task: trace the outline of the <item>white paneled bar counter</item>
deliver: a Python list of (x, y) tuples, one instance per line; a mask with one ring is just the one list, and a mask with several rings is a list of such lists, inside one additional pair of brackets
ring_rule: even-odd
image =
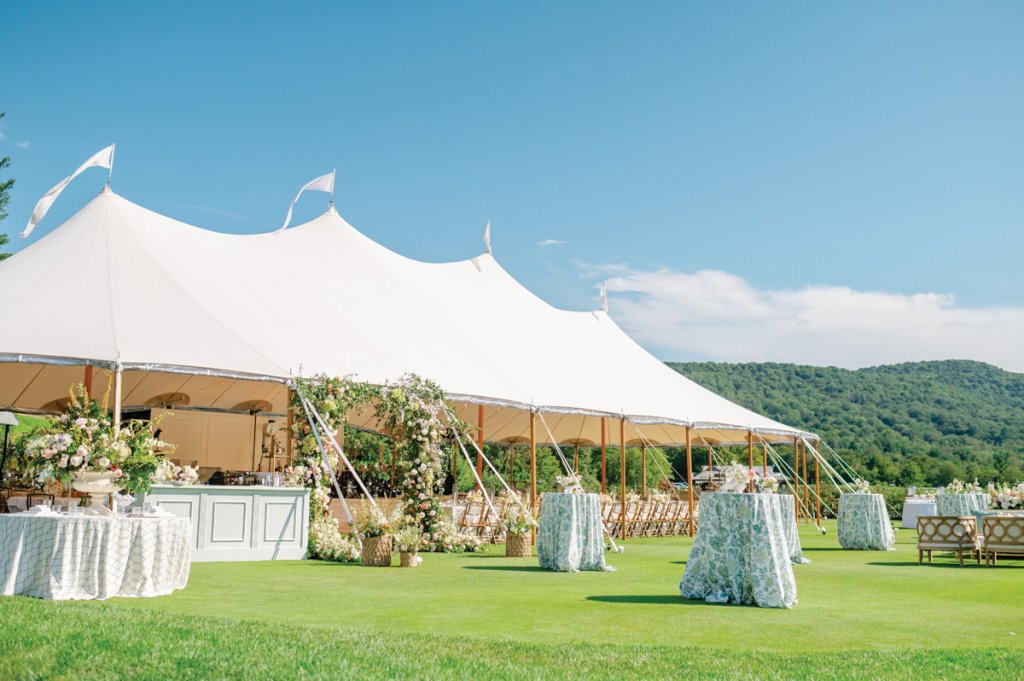
[(191, 486), (155, 485), (144, 500), (191, 521), (193, 561), (253, 561), (302, 559), (306, 555), (308, 535), (309, 489), (295, 487), (195, 485)]

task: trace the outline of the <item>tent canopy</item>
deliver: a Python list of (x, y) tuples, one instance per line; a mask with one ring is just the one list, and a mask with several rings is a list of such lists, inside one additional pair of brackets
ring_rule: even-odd
[(155, 213), (105, 190), (62, 225), (0, 265), (0, 406), (42, 410), (66, 395), (69, 384), (81, 381), (83, 364), (95, 366), (94, 386), (102, 385), (118, 363), (124, 369), (124, 406), (151, 405), (161, 397), (194, 407), (232, 409), (254, 400), (268, 401), (277, 412), (286, 410), (288, 378), (322, 373), (383, 384), (411, 371), (439, 382), (454, 402), (461, 417), (475, 424), (479, 405), (485, 405), (485, 439), (505, 443), (529, 436), (531, 411), (541, 412), (535, 425), (538, 442), (581, 440), (600, 443), (603, 416), (609, 445), (621, 437), (615, 419), (626, 418), (627, 440), (642, 437), (656, 443), (682, 443), (688, 425), (712, 443), (743, 442), (750, 431), (774, 442), (812, 435), (747, 410), (686, 379), (642, 349), (603, 312), (572, 312), (553, 308), (520, 285), (488, 253), (465, 261), (438, 264), (413, 261), (385, 248), (354, 229), (332, 209), (312, 221), (276, 234), (232, 235), (203, 230)]

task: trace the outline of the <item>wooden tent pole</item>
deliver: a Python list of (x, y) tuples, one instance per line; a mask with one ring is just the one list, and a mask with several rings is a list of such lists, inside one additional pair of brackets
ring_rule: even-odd
[(577, 443), (574, 449), (574, 471), (577, 475), (579, 472), (579, 444)]
[(294, 423), (294, 412), (292, 406), (292, 398), (293, 390), (287, 389), (287, 426), (286, 449), (286, 454), (289, 465), (294, 465), (293, 453)]
[(91, 365), (86, 365), (84, 371), (84, 380), (83, 384), (87, 392), (91, 398), (93, 391), (93, 376), (94, 370)]
[(518, 491), (518, 488), (515, 483), (515, 475), (514, 471), (515, 457), (515, 445), (510, 443), (508, 452), (509, 460), (509, 480), (511, 485), (514, 490)]
[(807, 473), (807, 446), (805, 442), (802, 442), (801, 446), (802, 454), (802, 477), (804, 481), (803, 487), (803, 491), (805, 516), (805, 520), (810, 520), (809, 513), (809, 479)]
[(800, 496), (799, 485), (799, 443), (798, 438), (794, 437), (793, 442), (793, 459), (794, 459), (792, 484), (794, 495), (795, 512), (797, 520), (799, 520), (800, 514), (800, 507), (799, 500)]
[(626, 502), (626, 456), (625, 433), (625, 417), (620, 420), (620, 475), (621, 533), (621, 539), (625, 540), (627, 533)]
[[(536, 460), (537, 458), (535, 413), (531, 411), (530, 416), (530, 504), (532, 513), (537, 513), (536, 500), (536, 475), (537, 469)], [(536, 544), (536, 527), (532, 531), (532, 542)]]
[[(816, 492), (816, 518), (818, 527), (821, 527), (821, 507), (820, 488), (819, 465), (817, 456), (815, 456), (814, 461), (815, 488)], [(818, 442), (818, 450), (820, 453), (820, 439)]]
[[(748, 438), (748, 470), (753, 471), (753, 448), (752, 431), (748, 431), (747, 440)], [(754, 482), (751, 478), (748, 483), (748, 488), (749, 492), (754, 492)]]
[[(484, 445), (484, 405), (478, 405), (478, 446), (479, 450), (477, 456), (477, 479), (482, 482), (483, 470), (483, 460), (482, 453)], [(477, 485), (478, 490), (481, 490), (481, 483), (479, 481)]]
[(714, 488), (713, 469), (713, 451), (710, 445), (705, 442), (708, 452), (708, 468), (709, 478), (708, 476), (709, 487)]
[(122, 398), (122, 378), (123, 370), (120, 362), (118, 361), (116, 368), (114, 390), (113, 425), (115, 435), (120, 432), (121, 422)]
[(647, 452), (646, 443), (641, 443), (641, 474), (642, 482), (641, 495), (643, 499), (647, 500)]
[(695, 535), (694, 506), (693, 479), (691, 434), (689, 425), (685, 429), (686, 445), (687, 484), (688, 489), (689, 517), (689, 533), (691, 537)]
[(607, 494), (607, 469), (606, 446), (606, 421), (604, 416), (600, 417), (601, 433), (601, 488), (602, 494)]
[(764, 478), (768, 478), (768, 466), (767, 462), (768, 454), (767, 449), (768, 447), (766, 442), (762, 444), (762, 453), (763, 457), (762, 468), (762, 473)]

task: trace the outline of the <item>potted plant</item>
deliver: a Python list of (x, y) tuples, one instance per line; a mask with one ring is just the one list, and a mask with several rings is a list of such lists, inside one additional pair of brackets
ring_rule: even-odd
[(387, 567), (391, 566), (392, 550), (392, 544), (391, 527), (383, 513), (373, 504), (367, 503), (362, 506), (356, 522), (358, 533), (363, 536), (362, 564), (367, 566), (382, 567)]
[(506, 501), (501, 517), (501, 524), (505, 532), (505, 556), (510, 557), (531, 557), (532, 553), (531, 533), (533, 529), (537, 527), (537, 523), (527, 506), (513, 501)]
[(393, 537), (395, 548), (400, 552), (400, 563), (401, 567), (416, 567), (422, 562), (422, 558), (418, 556), (418, 552), (422, 544), (422, 534), (419, 528), (415, 525), (410, 524), (403, 526)]

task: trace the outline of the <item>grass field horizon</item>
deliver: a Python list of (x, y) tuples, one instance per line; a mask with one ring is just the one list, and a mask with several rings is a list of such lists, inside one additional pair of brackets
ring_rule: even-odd
[(947, 556), (936, 556), (934, 564), (918, 566), (913, 532), (900, 531), (894, 552), (840, 551), (831, 522), (825, 537), (806, 527), (800, 533), (810, 565), (795, 566), (799, 603), (789, 610), (707, 604), (678, 597), (678, 586), (692, 542), (687, 537), (629, 540), (624, 554), (607, 554), (617, 572), (564, 574), (540, 570), (533, 560), (506, 559), (498, 545), (481, 554), (429, 554), (420, 569), (377, 569), (312, 561), (194, 564), (188, 588), (162, 598), (53, 603), (17, 597), (0, 599), (0, 617), (19, 626), (0, 635), (0, 674), (6, 678), (76, 678), (81, 657), (97, 660), (87, 678), (113, 678), (145, 667), (144, 678), (231, 676), (246, 678), (304, 674), (312, 678), (356, 677), (453, 678), (475, 673), (501, 678), (578, 677), (618, 668), (619, 676), (658, 678), (675, 675), (819, 678), (917, 678), (954, 673), (976, 677), (1021, 669), (1024, 664), (1024, 588), (1024, 561), (1008, 561), (994, 569), (972, 564), (961, 568)]

